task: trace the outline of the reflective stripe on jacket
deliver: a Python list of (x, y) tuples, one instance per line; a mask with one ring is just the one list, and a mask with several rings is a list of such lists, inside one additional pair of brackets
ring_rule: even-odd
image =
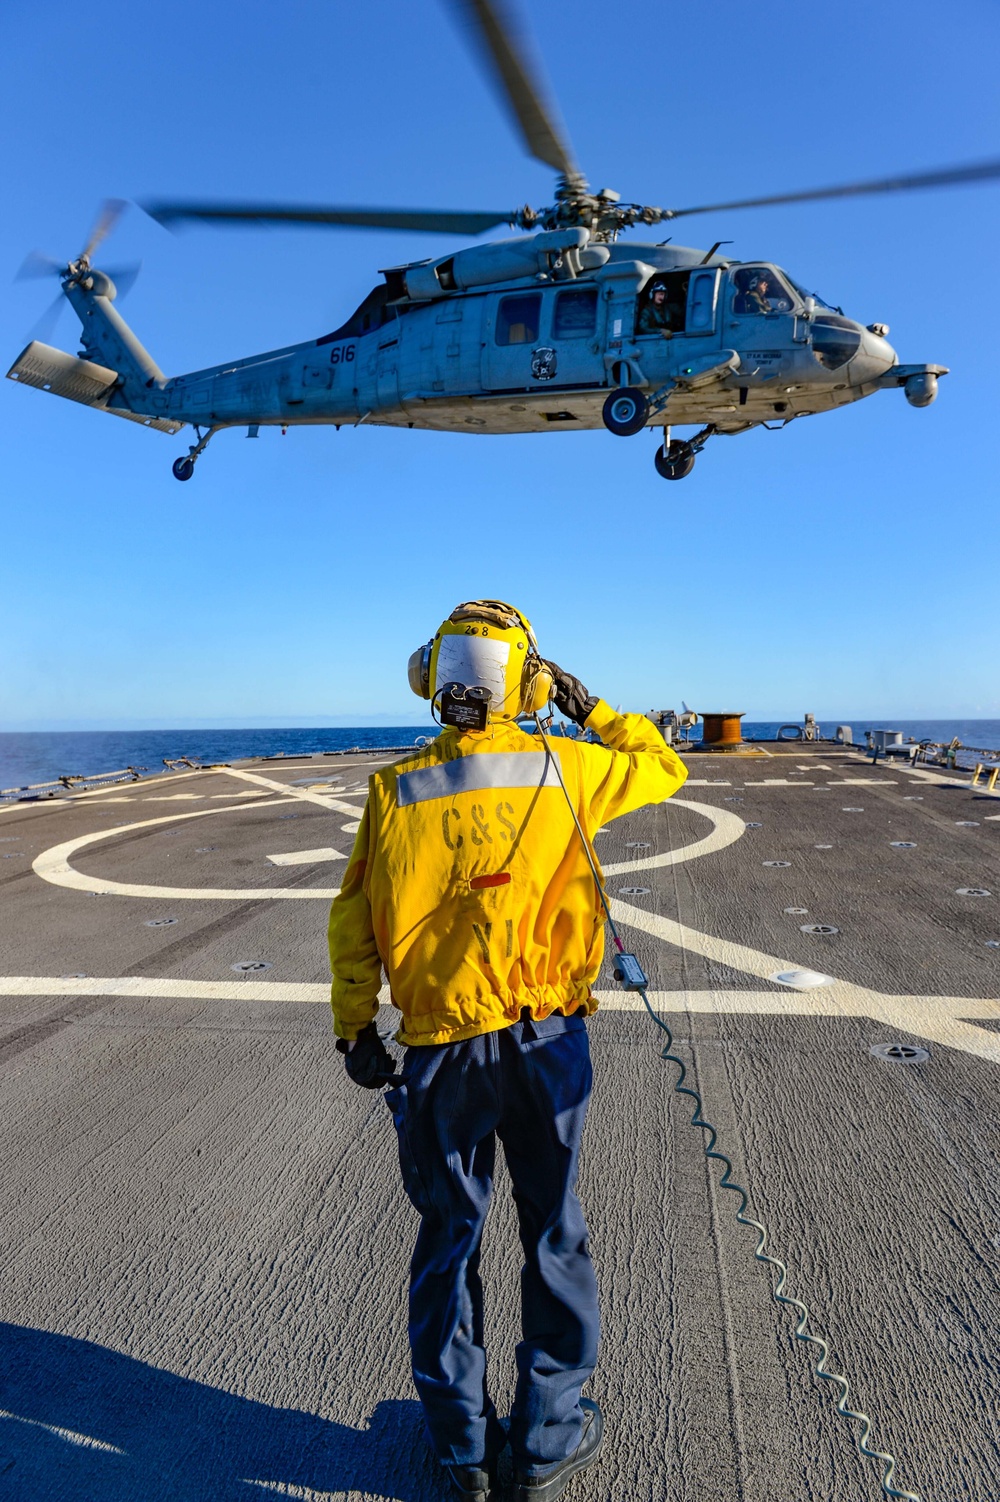
[(398, 1041), (419, 1045), (458, 1041), (510, 1025), (526, 1005), (534, 1017), (597, 1009), (591, 991), (603, 958), (603, 908), (551, 758), (557, 754), (568, 793), (592, 851), (594, 834), (607, 821), (673, 795), (686, 780), (687, 769), (643, 716), (618, 714), (600, 700), (586, 723), (602, 737), (602, 745), (550, 737), (551, 751), (510, 722), (495, 723), (483, 732), (464, 733), (449, 728), (419, 752), (374, 774), (343, 885), (331, 909), (329, 932), (334, 1022), (337, 1035), (351, 1039), (376, 1015), (383, 966), (393, 1001), (404, 1015)]

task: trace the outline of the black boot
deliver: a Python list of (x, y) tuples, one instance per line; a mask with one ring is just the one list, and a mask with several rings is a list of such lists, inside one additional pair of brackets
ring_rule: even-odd
[(597, 1460), (602, 1446), (604, 1429), (603, 1416), (597, 1403), (582, 1397), (579, 1404), (584, 1411), (584, 1424), (582, 1436), (576, 1450), (554, 1471), (544, 1476), (527, 1476), (518, 1470), (515, 1497), (517, 1502), (554, 1502), (564, 1494), (573, 1476), (589, 1467)]
[(463, 1499), (467, 1502), (492, 1502), (494, 1480), (487, 1471), (476, 1467), (450, 1466), (444, 1467), (452, 1485), (452, 1496)]

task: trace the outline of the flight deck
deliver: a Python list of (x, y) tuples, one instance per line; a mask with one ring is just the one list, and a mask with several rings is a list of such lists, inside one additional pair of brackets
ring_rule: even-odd
[[(379, 1095), (352, 1087), (333, 1048), (325, 925), (363, 807), (369, 770), (393, 757), (369, 752), (236, 763), (0, 808), (0, 1159), (5, 1253), (0, 1299), (0, 1494), (17, 1502), (432, 1502), (444, 1494), (409, 1375), (405, 1294), (416, 1218), (401, 1190), (391, 1118)], [(595, 839), (615, 919), (650, 979), (649, 1003), (668, 1024), (775, 1252), (873, 1426), (871, 1444), (896, 1456), (895, 1486), (931, 1502), (992, 1502), (1000, 1489), (1000, 797), (948, 774), (827, 744), (772, 745), (750, 755), (683, 751), (691, 776), (677, 798), (614, 822)], [(580, 1180), (602, 1295), (603, 1346), (590, 1393), (603, 1404), (608, 1434), (601, 1463), (571, 1484), (569, 1502), (854, 1502), (882, 1497), (881, 1466), (864, 1459), (795, 1329), (711, 1165), (641, 997), (615, 988), (607, 961), (590, 1030), (596, 1077)], [(512, 1398), (521, 1248), (503, 1166), (483, 1248), (492, 1390), (501, 1415)], [(387, 998), (379, 1025), (395, 1032)]]

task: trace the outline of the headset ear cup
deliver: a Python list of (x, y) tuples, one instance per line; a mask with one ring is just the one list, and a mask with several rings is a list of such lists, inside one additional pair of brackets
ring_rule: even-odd
[(539, 659), (531, 659), (526, 663), (523, 684), (523, 709), (525, 713), (532, 714), (538, 713), (547, 703), (553, 686), (552, 674)]
[(411, 690), (419, 697), (426, 699), (430, 699), (430, 668), (431, 646), (429, 642), (412, 653), (408, 661), (408, 679)]

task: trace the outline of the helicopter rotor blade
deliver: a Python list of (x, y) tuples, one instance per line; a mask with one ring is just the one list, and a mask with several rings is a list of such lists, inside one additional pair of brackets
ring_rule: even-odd
[(42, 279), (54, 276), (62, 276), (65, 269), (64, 264), (38, 250), (33, 250), (25, 258), (14, 277), (15, 281)]
[(797, 203), (809, 201), (923, 189), (988, 181), (1000, 178), (1000, 158), (989, 161), (825, 188), (675, 210), (665, 211), (664, 218), (674, 218), (694, 214)]
[(101, 268), (115, 285), (118, 301), (125, 299), (134, 285), (141, 271), (143, 262), (139, 261), (128, 265), (114, 268)]
[(451, 0), (452, 5), (469, 29), (520, 129), (531, 155), (568, 177), (580, 176), (565, 129), (553, 104), (547, 101), (537, 73), (530, 64), (526, 46), (503, 0)]
[(112, 230), (128, 205), (127, 199), (108, 199), (102, 204), (88, 241), (79, 258), (89, 260), (98, 247)]
[(27, 344), (36, 341), (47, 344), (51, 342), (61, 311), (65, 304), (64, 294), (60, 291), (56, 298), (46, 309), (28, 332), (27, 337)]
[(153, 202), (141, 205), (152, 218), (167, 227), (186, 221), (204, 221), (222, 223), (290, 224), (420, 231), (464, 235), (477, 235), (492, 227), (514, 222), (514, 210), (485, 212), (376, 209), (242, 204)]

